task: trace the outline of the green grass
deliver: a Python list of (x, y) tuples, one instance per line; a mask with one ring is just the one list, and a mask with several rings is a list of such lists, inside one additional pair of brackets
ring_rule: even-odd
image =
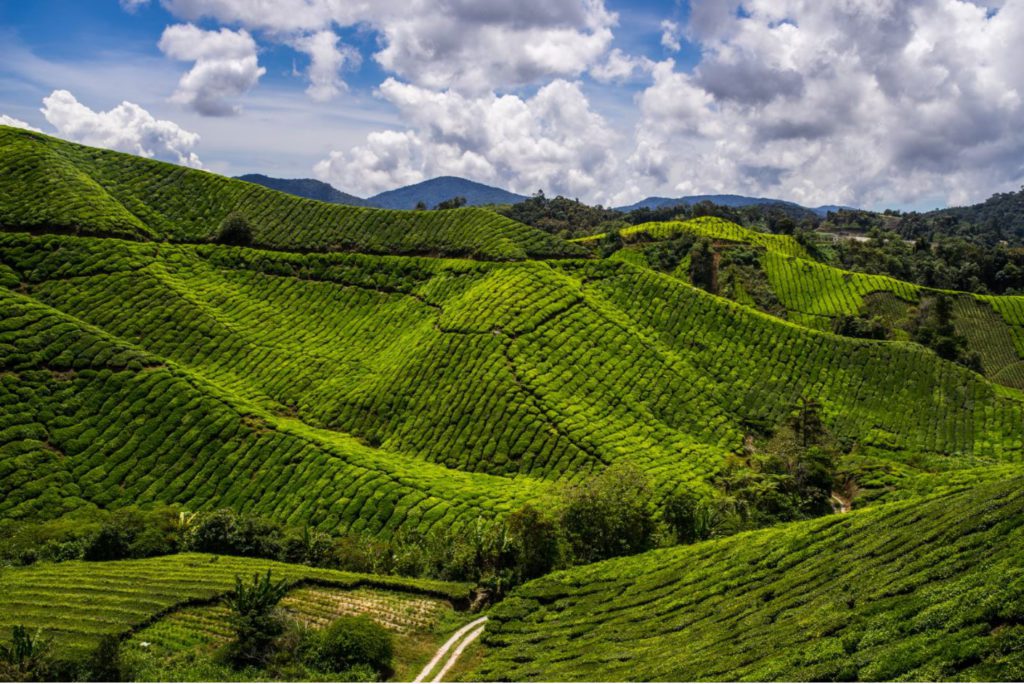
[(968, 680), (1015, 681), (1024, 676), (1024, 587), (1020, 573), (1024, 547), (1024, 477), (1019, 475), (955, 493), (736, 536), (731, 538), (596, 564), (549, 576), (523, 586), (512, 597), (493, 609), (485, 640), (487, 655), (470, 678), (530, 681), (861, 680), (959, 681)]
[(255, 243), (263, 247), (309, 251), (356, 251), (377, 253), (450, 255), (502, 260), (582, 254), (582, 250), (548, 234), (480, 208), (416, 212), (352, 207), (301, 199), (246, 182), (130, 155), (87, 147), (19, 129), (0, 126), (0, 228), (46, 232), (60, 232), (134, 239), (205, 242), (217, 236), (221, 222), (230, 212), (238, 212), (252, 224)]
[(22, 624), (33, 630), (40, 629), (60, 649), (85, 649), (96, 645), (106, 635), (122, 636), (141, 628), (173, 610), (199, 603), (212, 603), (233, 590), (236, 574), (245, 577), (271, 570), (276, 577), (291, 581), (351, 590), (370, 587), (459, 601), (468, 599), (471, 584), (357, 574), (258, 559), (188, 553), (148, 559), (128, 561), (43, 563), (23, 568), (5, 568), (0, 571), (0, 633), (9, 634), (11, 626)]

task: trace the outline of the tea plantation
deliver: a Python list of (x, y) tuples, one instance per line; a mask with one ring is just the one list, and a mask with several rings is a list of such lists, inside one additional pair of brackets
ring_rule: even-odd
[(1007, 480), (909, 504), (897, 504), (599, 564), (549, 576), (526, 585), (491, 611), (486, 640), (489, 651), (473, 678), (529, 681), (618, 680), (648, 681), (749, 680), (827, 681), (1018, 681), (1024, 674), (1024, 585), (1021, 560), (1024, 555), (1024, 504), (1019, 495), (1024, 479), (1020, 474)]
[[(466, 543), (442, 578), (484, 565), (482, 602), (506, 594), (517, 535), (534, 519), (534, 532), (603, 474), (637, 473), (650, 514), (651, 546), (722, 537), (558, 572), (521, 586), (491, 608), (485, 653), (472, 676), (488, 679), (866, 679), (1021, 678), (1021, 510), (1016, 493), (1024, 482), (1024, 299), (943, 292), (829, 265), (827, 247), (710, 218), (649, 224), (571, 242), (482, 209), (389, 211), (319, 203), (206, 173), (0, 126), (0, 532), (69, 527), (124, 511), (174, 510), (183, 522), (218, 510), (298, 535), (305, 550), (326, 539), (352, 557), (372, 546), (385, 573), (434, 565), (401, 555), (441, 540)], [(225, 617), (205, 604), (232, 591), (235, 576), (269, 568), (293, 580), (338, 588), (373, 587), (449, 599), (465, 599), (472, 585), (357, 574), (251, 558), (183, 554), (134, 560), (38, 562), (35, 548), (0, 568), (0, 645), (16, 625), (42, 629), (64, 646), (92, 649), (102, 636), (146, 628), (169, 643), (222, 643)], [(778, 448), (790, 473), (805, 477), (804, 452), (828, 456), (829, 478), (814, 519), (744, 532), (716, 523), (690, 539), (673, 532), (672, 503), (718, 501), (739, 520), (738, 471), (768, 490), (783, 476), (758, 458)], [(796, 448), (781, 438), (809, 421), (823, 442)], [(390, 603), (368, 599), (369, 611), (390, 616)], [(854, 512), (827, 516), (829, 495), (838, 503)], [(43, 559), (63, 557), (58, 536)], [(306, 613), (331, 610), (311, 597)]]

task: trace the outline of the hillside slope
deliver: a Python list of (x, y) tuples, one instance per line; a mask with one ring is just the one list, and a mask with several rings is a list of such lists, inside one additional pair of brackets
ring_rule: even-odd
[(233, 247), (154, 244), (91, 237), (0, 235), (0, 273), (4, 278), (0, 367), (3, 401), (0, 461), (10, 475), (3, 479), (4, 517), (48, 517), (79, 506), (174, 501), (196, 507), (241, 506), (290, 523), (375, 532), (458, 524), (543, 496), (553, 481), (575, 480), (615, 462), (630, 461), (650, 473), (660, 496), (680, 488), (702, 488), (724, 465), (728, 454), (740, 452), (751, 425), (776, 426), (802, 395), (820, 399), (827, 425), (843, 440), (884, 451), (886, 459), (933, 471), (1020, 459), (1022, 408), (1019, 398), (914, 344), (857, 340), (806, 330), (706, 293), (668, 276), (616, 261), (498, 263), (338, 254), (288, 254)]
[[(647, 263), (642, 254), (649, 241), (667, 241), (684, 234), (711, 240), (717, 253), (716, 268), (719, 293), (741, 303), (761, 309), (808, 328), (826, 331), (833, 330), (838, 319), (845, 316), (879, 317), (896, 340), (911, 339), (905, 329), (922, 303), (941, 294), (952, 299), (952, 321), (957, 333), (966, 339), (968, 348), (979, 353), (983, 373), (994, 382), (1024, 390), (1024, 296), (985, 296), (923, 287), (886, 276), (847, 271), (812, 259), (806, 248), (790, 236), (756, 232), (720, 219), (706, 217), (683, 222), (645, 223), (622, 230), (620, 234), (629, 244), (617, 257), (643, 266)], [(604, 234), (575, 240), (580, 245), (598, 245)], [(672, 274), (688, 281), (685, 268)], [(754, 247), (754, 253), (743, 247)]]
[(487, 656), (471, 678), (512, 681), (696, 681), (700, 680), (865, 681), (1016, 681), (1024, 677), (1024, 584), (1021, 573), (1024, 554), (1024, 474), (1013, 478), (921, 502), (898, 504), (578, 568), (529, 583), (493, 610), (486, 634)]
[(395, 254), (431, 254), (501, 260), (578, 255), (580, 250), (552, 236), (483, 209), (473, 208), (431, 212), (397, 212), (316, 202), (273, 191), (254, 184), (149, 159), (78, 145), (20, 129), (0, 126), (0, 228), (179, 242), (205, 242), (216, 238), (222, 221), (231, 212), (241, 213), (252, 226), (254, 243), (267, 248), (309, 251), (352, 251)]

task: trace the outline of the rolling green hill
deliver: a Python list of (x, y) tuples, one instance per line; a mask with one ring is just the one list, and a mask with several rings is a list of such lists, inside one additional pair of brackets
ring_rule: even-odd
[(560, 573), (529, 583), (493, 610), (486, 637), (489, 652), (472, 678), (520, 681), (710, 681), (769, 680), (796, 681), (1015, 681), (1024, 676), (1024, 584), (1021, 580), (1021, 559), (1024, 555), (1024, 504), (1019, 495), (1024, 479), (1020, 476), (914, 503), (903, 503), (735, 536), (728, 539), (608, 561)]
[(501, 260), (575, 255), (579, 250), (555, 237), (480, 208), (425, 212), (400, 212), (309, 201), (246, 182), (139, 157), (81, 146), (21, 129), (0, 126), (0, 226), (11, 229), (182, 242), (204, 242), (216, 236), (221, 222), (231, 211), (241, 213), (253, 227), (255, 244), (268, 248), (310, 251), (354, 251), (402, 254), (436, 254)]

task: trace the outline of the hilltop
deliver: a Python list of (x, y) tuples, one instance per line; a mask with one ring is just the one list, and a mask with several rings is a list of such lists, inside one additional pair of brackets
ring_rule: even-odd
[(511, 204), (522, 201), (526, 197), (502, 189), (461, 178), (449, 176), (444, 176), (374, 195), (366, 200), (367, 205), (390, 209), (415, 209), (421, 201), (426, 208), (432, 208), (443, 201), (458, 197), (464, 197), (468, 206)]

